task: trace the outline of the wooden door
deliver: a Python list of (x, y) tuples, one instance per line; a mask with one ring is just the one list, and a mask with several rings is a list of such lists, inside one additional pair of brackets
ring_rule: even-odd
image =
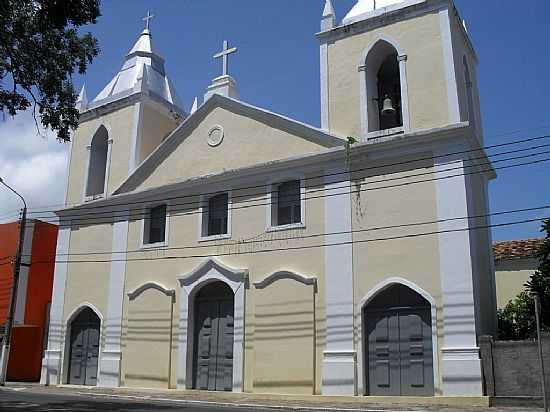
[(97, 383), (97, 377), (99, 353), (100, 335), (100, 320), (91, 309), (86, 308), (74, 320), (71, 324), (70, 351), (69, 359), (68, 384), (95, 386)]

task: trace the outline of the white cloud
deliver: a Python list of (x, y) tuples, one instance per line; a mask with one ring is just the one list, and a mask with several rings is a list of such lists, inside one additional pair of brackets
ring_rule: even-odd
[[(0, 120), (0, 176), (24, 197), (30, 209), (44, 207), (50, 210), (60, 208), (64, 201), (65, 195), (68, 158), (70, 147), (68, 143), (60, 143), (53, 132), (41, 130), (40, 135), (37, 131), (34, 120), (30, 112), (24, 112), (13, 118), (6, 117), (5, 121)], [(0, 220), (13, 220), (17, 218), (17, 211), (22, 207), (19, 199), (5, 187), (0, 185)]]

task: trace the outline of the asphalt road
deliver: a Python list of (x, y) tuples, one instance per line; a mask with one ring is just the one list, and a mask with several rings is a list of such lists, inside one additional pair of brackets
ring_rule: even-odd
[(165, 402), (150, 400), (138, 400), (122, 399), (94, 396), (62, 394), (40, 393), (29, 391), (21, 391), (5, 388), (7, 389), (0, 389), (0, 411), (12, 412), (21, 411), (36, 412), (49, 411), (74, 411), (78, 412), (99, 411), (140, 412), (159, 411), (210, 412), (242, 412), (247, 410), (241, 408), (219, 407), (178, 404), (174, 402), (169, 403)]

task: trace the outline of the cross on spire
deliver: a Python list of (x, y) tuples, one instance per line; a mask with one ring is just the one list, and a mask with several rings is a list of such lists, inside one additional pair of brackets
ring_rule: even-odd
[(147, 16), (145, 16), (142, 20), (146, 22), (146, 30), (149, 31), (150, 25), (150, 20), (151, 20), (156, 16), (150, 14), (150, 10), (147, 11)]
[(229, 55), (235, 53), (239, 49), (235, 48), (237, 47), (229, 48), (229, 44), (227, 40), (224, 40), (223, 45), (223, 50), (213, 56), (216, 59), (222, 58), (223, 62), (223, 71), (222, 75), (227, 77), (228, 73), (228, 59)]

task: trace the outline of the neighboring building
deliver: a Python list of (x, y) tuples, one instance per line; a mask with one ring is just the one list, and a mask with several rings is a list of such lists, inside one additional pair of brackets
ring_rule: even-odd
[[(90, 103), (80, 94), (80, 125), (73, 138), (66, 208), (59, 211), (60, 230), (48, 346), (42, 377), (42, 383), (283, 393), (362, 395), (482, 395), (482, 377), (477, 336), (496, 333), (496, 302), (488, 219), (463, 217), (488, 215), (487, 183), (496, 176), (484, 152), (476, 73), (477, 57), (453, 2), (445, 0), (380, 1), (376, 10), (372, 0), (360, 0), (339, 25), (327, 0), (318, 37), (321, 44), (321, 128), (313, 127), (240, 101), (235, 80), (225, 72), (208, 88), (203, 104), (187, 113), (180, 104), (148, 29), (144, 30), (111, 83)], [(355, 136), (359, 142), (348, 149), (347, 136)]]
[(498, 242), (493, 245), (495, 264), (495, 270), (497, 297), (497, 304), (498, 308), (504, 308), (508, 302), (512, 300), (520, 293), (525, 290), (524, 286), (531, 276), (537, 269), (539, 265), (537, 254), (545, 239), (528, 239), (526, 240), (519, 240)]
[[(17, 294), (16, 307), (7, 374), (8, 380), (19, 381), (36, 381), (40, 380), (41, 365), (45, 343), (47, 324), (52, 293), (55, 255), (58, 230), (57, 226), (36, 220), (27, 220), (25, 235), (25, 239), (22, 250), (22, 264), (19, 277)], [(14, 257), (17, 252), (19, 240), (19, 223), (0, 224), (0, 292), (0, 328), (4, 329), (7, 318), (11, 297), (13, 282)]]

